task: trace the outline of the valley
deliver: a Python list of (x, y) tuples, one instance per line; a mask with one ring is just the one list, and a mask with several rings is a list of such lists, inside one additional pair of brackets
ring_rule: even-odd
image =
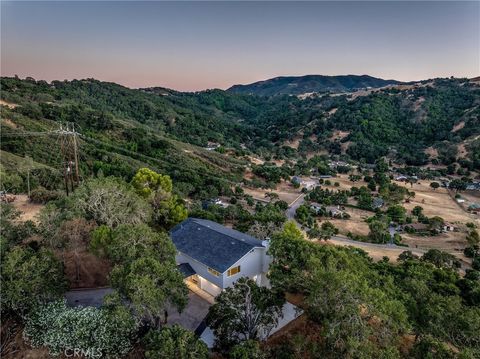
[[(306, 93), (285, 93), (283, 85), (270, 87), (268, 82), (250, 87), (187, 93), (161, 88), (132, 89), (91, 79), (48, 83), (31, 79), (2, 78), (0, 170), (3, 226), (8, 245), (5, 270), (15, 272), (21, 253), (23, 266), (31, 266), (51, 292), (51, 298), (67, 298), (68, 306), (55, 302), (61, 312), (80, 316), (79, 303), (96, 303), (101, 308), (85, 307), (103, 313), (117, 307), (113, 321), (122, 318), (124, 306), (104, 306), (114, 293), (146, 313), (135, 317), (148, 322), (150, 333), (180, 324), (185, 335), (200, 333), (194, 345), (214, 352), (222, 339), (211, 316), (221, 296), (239, 288), (236, 284), (217, 295), (214, 277), (226, 274), (209, 267), (208, 287), (188, 262), (177, 265), (171, 232), (193, 221), (204, 221), (222, 233), (244, 236), (267, 246), (272, 259), (267, 280), (280, 289), (290, 313), (274, 335), (261, 341), (262, 350), (280, 350), (275, 338), (288, 338), (306, 322), (311, 326), (301, 329), (308, 340), (318, 335), (314, 309), (325, 307), (314, 302), (319, 298), (337, 301), (346, 299), (345, 293), (326, 292), (323, 276), (347, 283), (352, 296), (374, 290), (373, 298), (366, 294), (361, 300), (388, 316), (397, 315), (381, 308), (384, 304), (405, 306), (396, 293), (410, 297), (417, 294), (407, 284), (417, 276), (415, 269), (424, 272), (421, 286), (436, 282), (454, 289), (450, 300), (462, 301), (460, 310), (475, 318), (477, 281), (474, 277), (480, 268), (478, 244), (480, 189), (480, 86), (467, 79), (438, 79), (408, 84), (379, 82), (379, 87), (360, 85), (306, 88)], [(123, 331), (107, 334), (129, 345), (121, 352), (129, 357), (143, 357), (147, 344), (126, 340), (136, 326), (127, 320)], [(26, 320), (27, 328), (15, 327), (10, 345), (16, 345), (26, 356), (49, 357), (44, 348), (30, 348), (19, 335), (32, 329), (33, 319)], [(417, 345), (409, 329), (402, 329), (403, 351), (412, 351)], [(31, 311), (29, 302), (10, 298), (20, 310)], [(468, 334), (466, 341), (455, 341), (456, 347), (474, 346)], [(267, 277), (262, 273), (247, 285), (262, 289), (256, 283)], [(358, 319), (370, 327), (369, 319), (360, 312)], [(171, 282), (157, 283), (167, 272)], [(159, 301), (150, 295), (168, 298), (157, 308)], [(436, 292), (427, 300), (442, 301)], [(288, 306), (300, 307), (304, 314), (299, 314)], [(107, 349), (118, 354), (122, 347)], [(180, 311), (186, 297), (186, 313)], [(386, 297), (378, 305), (375, 297)], [(229, 255), (223, 250), (217, 259)], [(52, 276), (42, 274), (50, 269)]]
[(480, 359), (480, 1), (471, 1), (45, 1), (0, 1), (0, 359)]

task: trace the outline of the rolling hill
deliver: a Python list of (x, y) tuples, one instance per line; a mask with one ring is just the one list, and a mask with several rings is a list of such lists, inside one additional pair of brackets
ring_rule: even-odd
[[(14, 172), (16, 159), (29, 155), (35, 163), (50, 166), (38, 170), (40, 185), (47, 186), (51, 180), (41, 184), (42, 178), (51, 178), (48, 168), (59, 168), (58, 147), (51, 138), (27, 134), (57, 129), (60, 123), (73, 122), (81, 133), (82, 174), (86, 175), (101, 173), (129, 179), (139, 167), (148, 167), (171, 176), (175, 181), (177, 189), (182, 195), (194, 198), (205, 198), (231, 193), (231, 189), (242, 180), (245, 168), (249, 165), (246, 155), (253, 154), (266, 160), (281, 159), (290, 161), (292, 175), (301, 170), (301, 163), (309, 156), (325, 152), (354, 161), (372, 163), (380, 157), (385, 156), (401, 165), (425, 165), (433, 161), (446, 166), (455, 163), (467, 170), (478, 170), (480, 166), (478, 153), (480, 129), (480, 87), (476, 82), (465, 79), (437, 79), (419, 84), (395, 85), (373, 91), (359, 91), (352, 93), (315, 95), (302, 98), (295, 96), (264, 96), (237, 94), (231, 91), (210, 90), (193, 93), (185, 93), (162, 88), (130, 89), (114, 83), (103, 82), (93, 79), (50, 82), (2, 77), (1, 82), (1, 158), (6, 174)], [(374, 85), (369, 76), (366, 82), (344, 82), (344, 86)], [(210, 151), (206, 148), (211, 141), (221, 146), (218, 151)], [(25, 177), (26, 173), (19, 169), (16, 174)], [(377, 85), (384, 84), (383, 80), (375, 79)]]
[(350, 92), (358, 89), (383, 87), (389, 85), (401, 84), (401, 82), (394, 80), (386, 80), (365, 75), (350, 75), (334, 76), (312, 75), (293, 77), (295, 76), (284, 77), (278, 77), (245, 85), (235, 85), (229, 88), (227, 91), (238, 94), (251, 94), (263, 96), (284, 95), (298, 95), (315, 92)]

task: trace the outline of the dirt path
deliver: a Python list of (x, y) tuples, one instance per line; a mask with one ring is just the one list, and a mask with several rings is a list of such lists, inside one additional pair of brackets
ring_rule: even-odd
[(44, 205), (31, 203), (27, 195), (23, 194), (15, 195), (16, 199), (13, 203), (13, 205), (17, 210), (21, 212), (19, 220), (23, 222), (30, 220), (36, 222), (38, 221), (37, 216)]

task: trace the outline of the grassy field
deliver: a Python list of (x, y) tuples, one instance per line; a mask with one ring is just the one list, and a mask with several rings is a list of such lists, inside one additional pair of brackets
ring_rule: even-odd
[[(424, 214), (429, 217), (440, 216), (446, 221), (455, 225), (459, 231), (445, 233), (435, 236), (424, 236), (402, 233), (403, 243), (414, 249), (416, 248), (426, 250), (433, 248), (445, 251), (455, 255), (463, 261), (468, 261), (463, 254), (466, 243), (465, 239), (467, 232), (466, 223), (473, 222), (480, 228), (480, 216), (466, 212), (466, 207), (459, 204), (455, 201), (453, 193), (449, 193), (444, 187), (435, 190), (430, 187), (430, 181), (420, 181), (412, 186), (403, 182), (393, 181), (397, 184), (415, 192), (415, 197), (408, 203), (402, 203), (409, 213), (416, 206), (421, 206), (424, 210)], [(345, 235), (349, 232), (359, 235), (367, 235), (369, 231), (368, 225), (364, 220), (373, 215), (372, 212), (347, 207), (346, 212), (352, 217), (348, 220), (334, 219), (329, 219), (339, 230), (341, 235)], [(341, 175), (330, 179), (333, 185), (322, 187), (347, 190), (354, 186), (361, 186), (366, 184), (362, 181), (353, 183), (349, 180), (347, 175)], [(403, 250), (368, 248), (364, 245), (359, 244), (360, 248), (364, 249), (375, 259), (381, 259), (384, 255), (394, 260)], [(480, 193), (471, 191), (460, 194), (468, 201), (465, 203), (480, 202)], [(335, 181), (339, 183), (338, 187), (334, 186)], [(345, 245), (342, 243), (333, 243), (337, 245)]]
[(269, 189), (253, 188), (244, 187), (244, 192), (252, 197), (257, 200), (262, 201), (269, 200), (264, 196), (268, 193), (273, 192), (278, 194), (280, 200), (287, 202), (289, 204), (293, 202), (297, 198), (301, 195), (300, 189), (294, 188), (289, 182), (283, 181), (274, 189), (272, 190)]
[(347, 220), (345, 219), (327, 219), (339, 229), (339, 233), (346, 236), (350, 232), (354, 234), (361, 235), (366, 235), (369, 233), (369, 229), (368, 225), (365, 221), (367, 218), (373, 215), (373, 213), (368, 211), (363, 210), (354, 208), (346, 208), (346, 212), (352, 217)]
[(415, 192), (415, 197), (411, 199), (410, 203), (405, 203), (404, 206), (408, 211), (412, 210), (415, 206), (419, 206), (423, 207), (425, 215), (429, 217), (438, 216), (451, 223), (460, 223), (475, 222), (480, 226), (480, 220), (478, 216), (467, 212), (455, 201), (445, 188), (440, 188), (434, 191), (429, 185), (431, 181), (421, 181), (411, 186), (401, 182), (394, 182), (411, 190)]

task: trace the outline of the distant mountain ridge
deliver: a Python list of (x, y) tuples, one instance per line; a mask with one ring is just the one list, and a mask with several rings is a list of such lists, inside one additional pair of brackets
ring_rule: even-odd
[(233, 93), (246, 94), (253, 94), (262, 96), (287, 95), (297, 95), (314, 92), (338, 92), (351, 91), (368, 87), (375, 88), (390, 85), (401, 84), (402, 82), (394, 80), (386, 80), (366, 75), (342, 75), (336, 76), (314, 75), (307, 75), (303, 76), (283, 76), (274, 78), (245, 85), (235, 85), (226, 90)]

